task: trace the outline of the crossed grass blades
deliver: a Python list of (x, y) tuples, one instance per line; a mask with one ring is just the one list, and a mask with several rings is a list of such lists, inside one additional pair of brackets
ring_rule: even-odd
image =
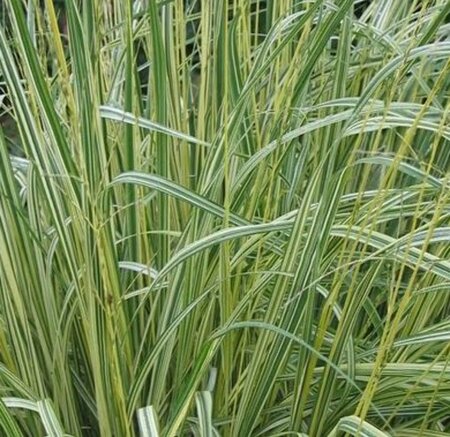
[(0, 33), (0, 64), (3, 120), (9, 119), (0, 140), (0, 423), (1, 435), (98, 436), (341, 436), (445, 436), (450, 432), (449, 415), (450, 206), (449, 25), (450, 3), (445, 0), (375, 1), (333, 0), (267, 2), (250, 0), (212, 1), (67, 0), (63, 9), (50, 1), (5, 0)]

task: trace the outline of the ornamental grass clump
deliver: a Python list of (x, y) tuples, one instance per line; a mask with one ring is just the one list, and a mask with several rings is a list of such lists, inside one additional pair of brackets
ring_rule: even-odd
[(236, 0), (124, 0), (67, 0), (63, 6), (50, 1), (5, 0), (0, 35), (1, 116), (9, 121), (0, 138), (0, 434), (10, 436), (245, 436), (444, 436), (450, 433), (449, 394), (450, 287), (450, 3), (446, 0), (372, 1), (344, 0), (288, 1)]

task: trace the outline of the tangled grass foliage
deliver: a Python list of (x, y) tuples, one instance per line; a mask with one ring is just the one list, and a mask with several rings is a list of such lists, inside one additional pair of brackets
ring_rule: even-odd
[[(4, 26), (0, 30), (0, 65), (3, 111), (15, 127), (0, 136), (0, 435), (13, 436), (289, 436), (449, 436), (450, 244), (450, 1), (438, 0), (350, 0), (213, 0), (209, 1), (155, 0), (66, 0), (65, 11), (57, 11), (52, 1), (5, 0)], [(11, 153), (10, 141), (21, 153)]]

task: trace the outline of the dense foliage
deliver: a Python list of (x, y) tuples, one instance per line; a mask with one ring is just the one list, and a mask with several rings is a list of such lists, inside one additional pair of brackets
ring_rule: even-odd
[(4, 0), (5, 26), (0, 30), (1, 120), (8, 120), (0, 140), (0, 432), (8, 436), (198, 436), (431, 436), (450, 435), (449, 393), (450, 389), (450, 113), (450, 2), (446, 0), (292, 0), (278, 1), (234, 0), (189, 1), (175, 0), (67, 0), (63, 10), (52, 1)]

